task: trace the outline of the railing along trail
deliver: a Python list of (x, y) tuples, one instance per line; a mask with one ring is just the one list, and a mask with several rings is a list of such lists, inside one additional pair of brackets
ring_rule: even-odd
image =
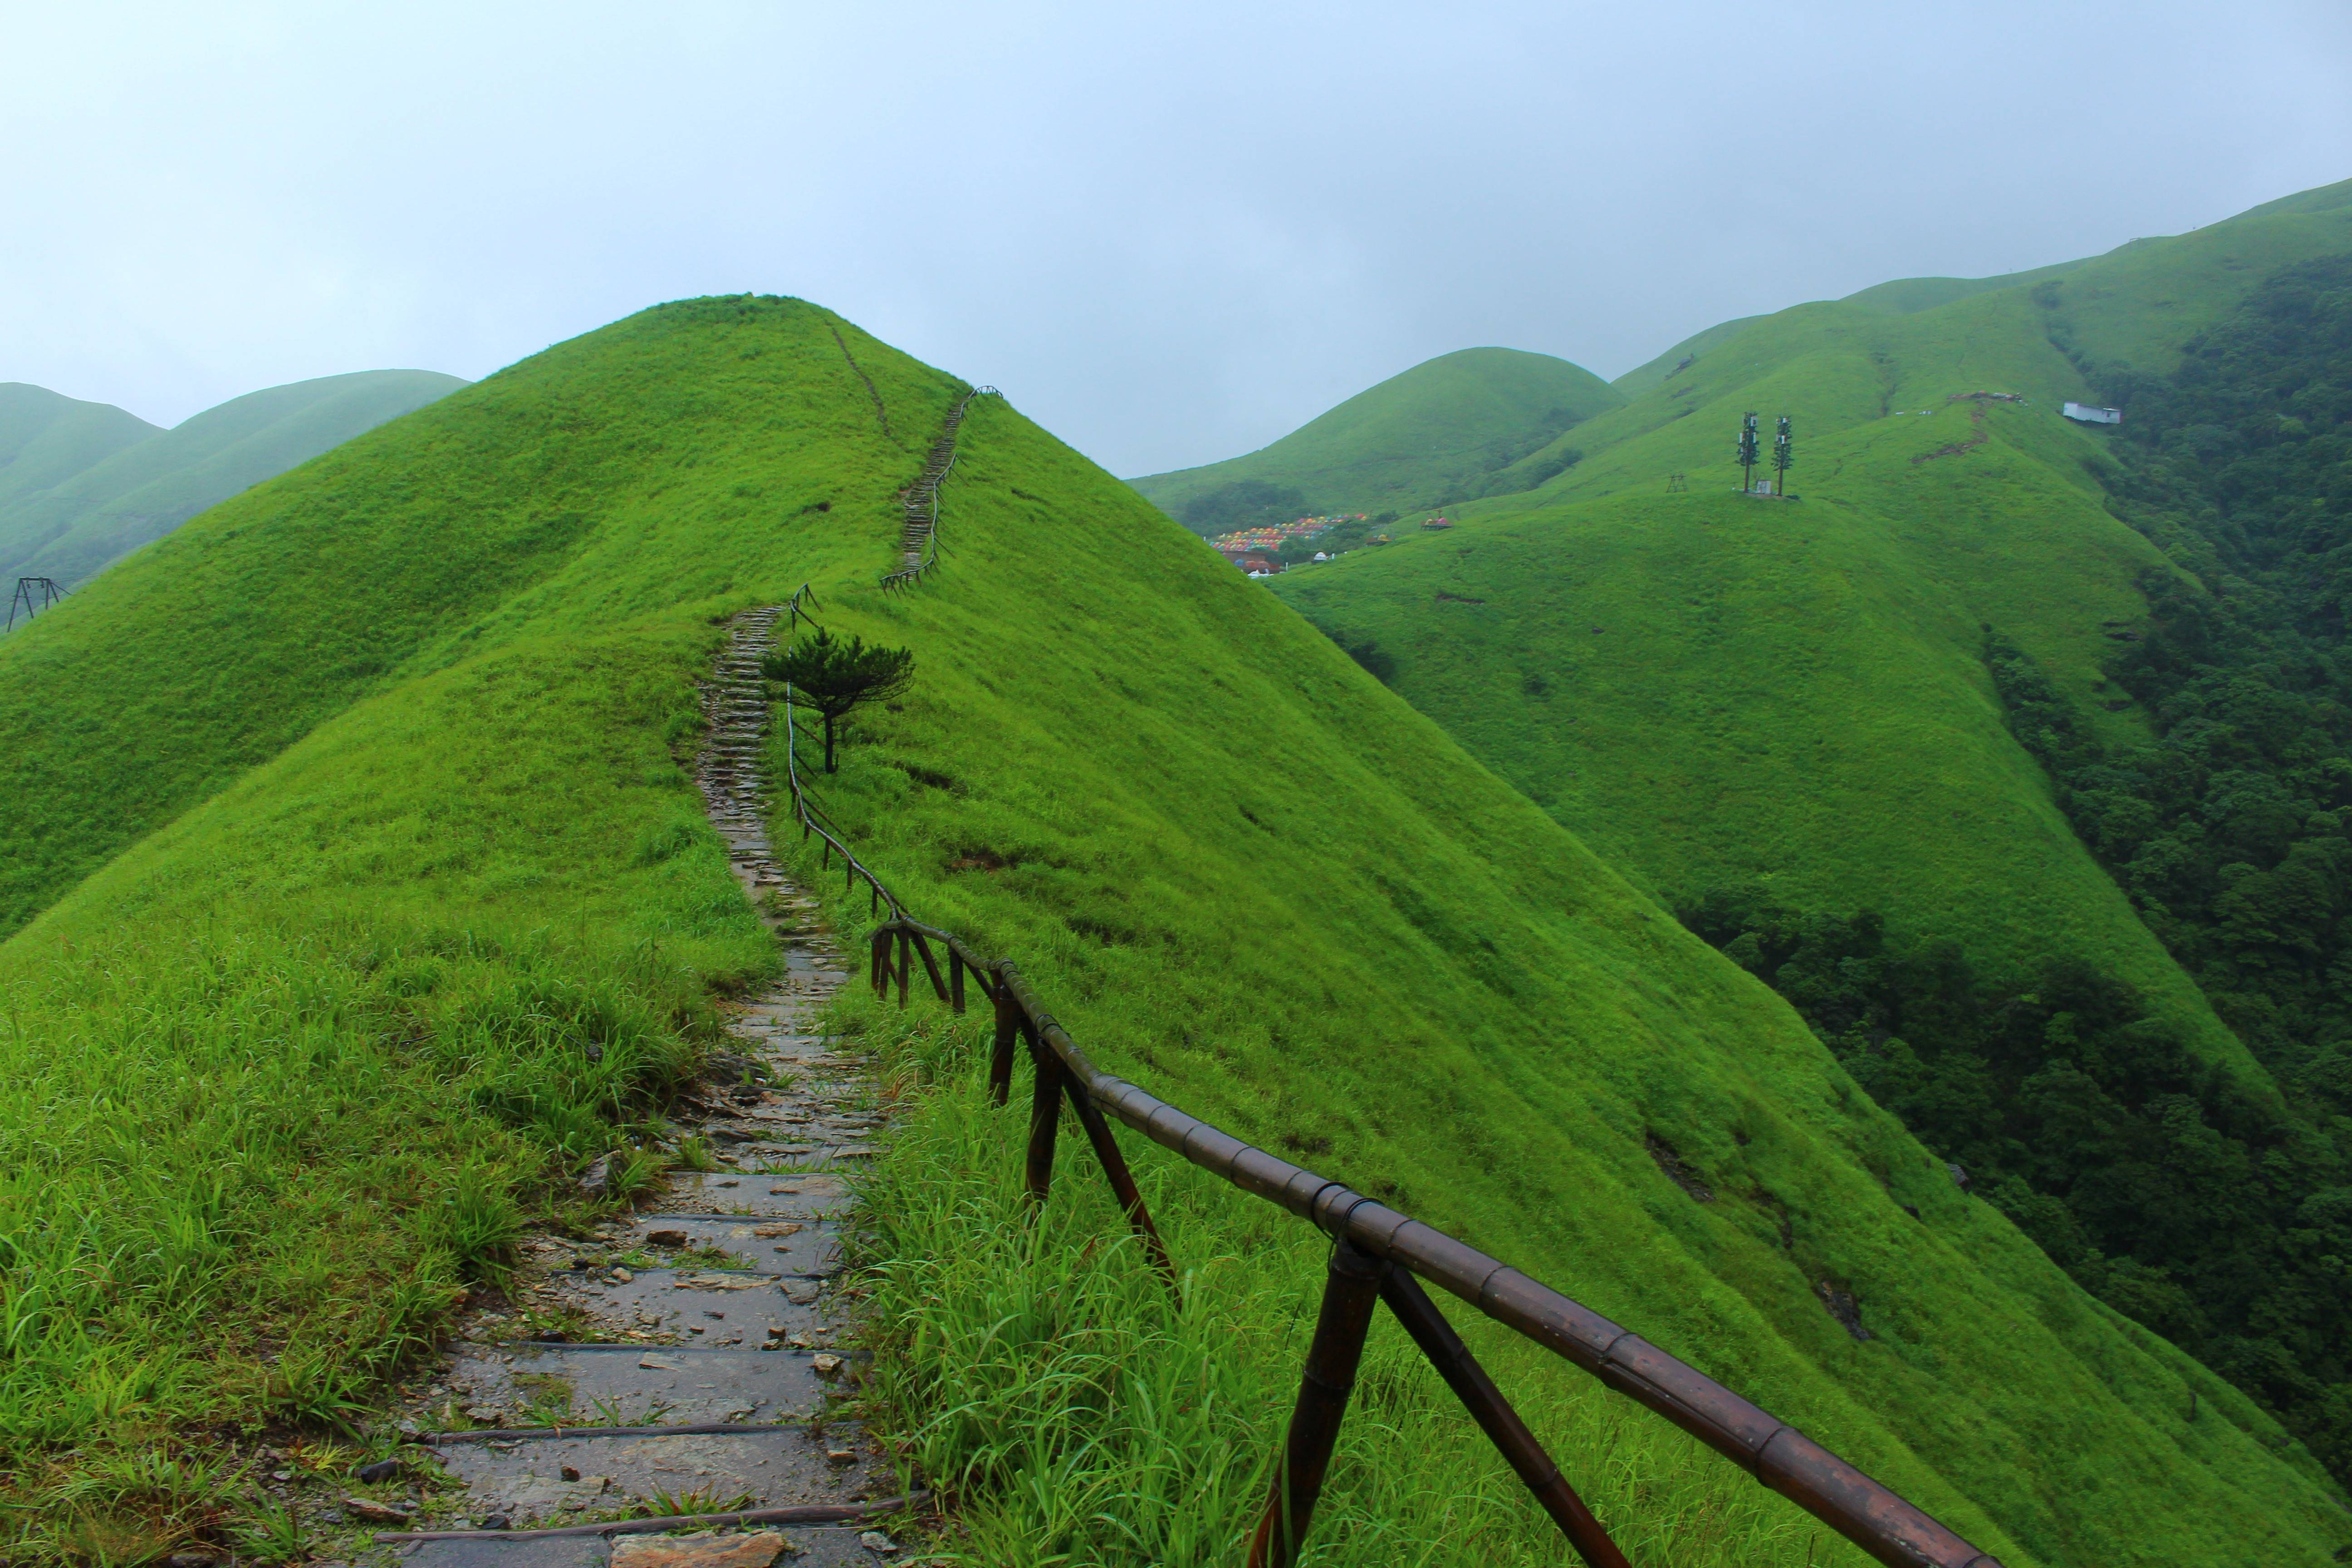
[(996, 387), (982, 385), (965, 394), (949, 413), (929, 453), (924, 471), (900, 496), (903, 514), (900, 568), (885, 575), (881, 584), (887, 590), (910, 585), (937, 563), (940, 491), (957, 459), (959, 429), (971, 402), (982, 396), (1003, 396)]
[(1179, 1277), (1112, 1132), (1114, 1120), (1212, 1173), (1313, 1224), (1334, 1240), (1319, 1315), (1276, 1476), (1249, 1545), (1250, 1568), (1289, 1568), (1307, 1534), (1375, 1308), (1383, 1302), (1591, 1568), (1629, 1568), (1625, 1557), (1423, 1288), (1431, 1283), (1674, 1422), (1892, 1568), (2000, 1568), (1997, 1561), (1787, 1424), (1596, 1312), (1441, 1231), (1228, 1134), (1095, 1066), (1009, 959), (986, 960), (952, 933), (919, 922), (873, 871), (857, 859), (803, 789), (797, 769), (792, 693), (784, 689), (787, 778), (803, 836), (823, 839), (824, 864), (840, 856), (846, 889), (866, 882), (872, 913), (888, 912), (870, 935), (869, 980), (883, 995), (895, 984), (904, 1007), (917, 962), (931, 991), (960, 1015), (974, 987), (995, 1015), (989, 1088), (997, 1105), (1007, 1103), (1020, 1055), (1034, 1068), (1024, 1184), (1034, 1203), (1047, 1201), (1063, 1106), (1073, 1111), (1151, 1264), (1174, 1289)]

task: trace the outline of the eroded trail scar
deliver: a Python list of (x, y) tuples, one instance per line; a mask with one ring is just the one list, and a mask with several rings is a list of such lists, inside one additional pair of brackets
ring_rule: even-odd
[[(658, 1548), (665, 1568), (875, 1563), (898, 1551), (860, 1516), (900, 1491), (898, 1474), (853, 1424), (826, 1416), (858, 1369), (836, 1345), (852, 1302), (836, 1285), (839, 1222), (854, 1201), (842, 1174), (872, 1153), (882, 1117), (856, 1063), (835, 1056), (818, 1029), (821, 1011), (849, 971), (811, 900), (786, 878), (765, 837), (763, 750), (770, 719), (757, 662), (774, 645), (777, 609), (740, 615), (704, 696), (709, 735), (697, 773), (710, 820), (727, 841), (735, 877), (782, 947), (785, 974), (733, 1017), (734, 1053), (719, 1057), (677, 1120), (713, 1148), (716, 1171), (676, 1170), (657, 1197), (585, 1243), (543, 1234), (529, 1241), (509, 1312), (475, 1317), (411, 1419), (444, 1479), (415, 1489), (416, 1531), (464, 1531), (437, 1540), (379, 1536), (398, 1561), (433, 1568), (624, 1568)], [(770, 1509), (831, 1510), (832, 1518), (723, 1526), (696, 1542), (633, 1533), (524, 1536), (520, 1533), (620, 1520), (646, 1507), (699, 1516)]]

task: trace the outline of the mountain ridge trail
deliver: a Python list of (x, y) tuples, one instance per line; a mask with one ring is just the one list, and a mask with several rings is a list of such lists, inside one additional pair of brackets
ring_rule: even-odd
[[(716, 1147), (707, 1170), (677, 1169), (634, 1213), (597, 1226), (592, 1242), (541, 1232), (528, 1238), (504, 1308), (468, 1314), (430, 1387), (410, 1405), (402, 1432), (433, 1457), (345, 1500), (346, 1518), (418, 1526), (378, 1534), (371, 1559), (422, 1568), (831, 1568), (890, 1561), (901, 1549), (872, 1525), (905, 1488), (890, 1459), (833, 1408), (856, 1378), (855, 1356), (841, 1346), (858, 1292), (838, 1287), (840, 1221), (856, 1204), (844, 1173), (872, 1155), (885, 1113), (859, 1062), (834, 1054), (817, 1019), (850, 972), (812, 899), (787, 879), (766, 837), (763, 755), (770, 717), (759, 659), (774, 647), (779, 606), (740, 613), (702, 695), (708, 731), (695, 771), (708, 817), (727, 845), (734, 878), (782, 948), (784, 972), (730, 1019), (740, 1052), (707, 1058), (705, 1079), (678, 1105), (680, 1132)], [(703, 1520), (705, 1530), (687, 1537), (653, 1534), (659, 1523), (600, 1518), (640, 1505)], [(747, 1510), (804, 1510), (850, 1516), (802, 1521), (726, 1518)], [(586, 1179), (594, 1191), (610, 1167), (601, 1161)], [(537, 1328), (552, 1318), (578, 1332)]]

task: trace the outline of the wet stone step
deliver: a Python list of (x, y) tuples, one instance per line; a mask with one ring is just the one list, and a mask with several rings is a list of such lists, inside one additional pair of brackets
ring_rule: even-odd
[[(731, 1173), (677, 1173), (672, 1179), (667, 1201), (679, 1212), (798, 1218), (832, 1218), (845, 1215), (855, 1205), (845, 1183), (835, 1175), (815, 1175), (782, 1182)], [(646, 1216), (652, 1222), (667, 1216), (658, 1214)]]
[[(866, 1568), (907, 1558), (863, 1544), (863, 1538), (876, 1533), (859, 1526), (747, 1526), (741, 1531), (705, 1532), (677, 1539), (674, 1535), (555, 1535), (539, 1540), (430, 1540), (396, 1550), (395, 1568), (702, 1568), (708, 1560), (708, 1568)], [(779, 1556), (760, 1564), (760, 1546), (743, 1557), (743, 1546), (719, 1552), (719, 1547), (754, 1538), (779, 1538)], [(626, 1540), (659, 1540), (678, 1554), (673, 1562), (641, 1555), (638, 1548), (615, 1546)]]
[(667, 1214), (640, 1217), (634, 1230), (624, 1235), (642, 1245), (659, 1249), (715, 1248), (729, 1254), (735, 1267), (763, 1274), (815, 1276), (828, 1274), (837, 1267), (840, 1247), (836, 1225), (814, 1219), (752, 1218), (740, 1215), (694, 1215)]
[(466, 1487), (465, 1509), (476, 1519), (506, 1516), (514, 1528), (646, 1502), (693, 1498), (695, 1513), (724, 1512), (756, 1507), (847, 1503), (897, 1495), (897, 1474), (850, 1424), (832, 1424), (820, 1436), (799, 1425), (759, 1432), (586, 1437), (545, 1435), (504, 1441), (447, 1444), (434, 1451), (443, 1471)]
[(555, 1300), (582, 1308), (604, 1321), (635, 1326), (639, 1331), (688, 1337), (713, 1346), (763, 1345), (774, 1331), (816, 1335), (829, 1327), (814, 1308), (822, 1290), (816, 1282), (713, 1270), (686, 1271), (658, 1268), (629, 1272), (626, 1279), (599, 1274), (559, 1279), (549, 1292)]
[(807, 1345), (776, 1350), (690, 1346), (551, 1345), (459, 1346), (456, 1367), (446, 1376), (453, 1405), (480, 1419), (495, 1415), (500, 1426), (629, 1426), (777, 1421), (818, 1411), (829, 1382), (818, 1374), (812, 1358), (824, 1336), (807, 1333)]

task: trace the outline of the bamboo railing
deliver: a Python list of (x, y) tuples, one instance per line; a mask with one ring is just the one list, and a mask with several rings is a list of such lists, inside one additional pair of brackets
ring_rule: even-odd
[(1422, 1287), (1425, 1280), (1684, 1428), (1891, 1568), (2000, 1568), (1997, 1561), (1802, 1433), (1608, 1319), (1444, 1232), (1241, 1140), (1096, 1067), (1009, 959), (986, 960), (952, 933), (918, 921), (817, 809), (799, 780), (791, 689), (785, 688), (786, 773), (803, 839), (822, 838), (825, 866), (841, 857), (846, 889), (866, 883), (871, 914), (889, 910), (870, 935), (869, 980), (883, 995), (895, 984), (906, 1006), (914, 961), (937, 997), (961, 1015), (974, 986), (995, 1013), (989, 1088), (997, 1105), (1006, 1104), (1024, 1046), (1034, 1069), (1024, 1184), (1034, 1203), (1047, 1201), (1063, 1106), (1073, 1111), (1152, 1266), (1174, 1289), (1179, 1278), (1109, 1125), (1115, 1120), (1203, 1170), (1312, 1224), (1334, 1239), (1324, 1297), (1276, 1477), (1250, 1543), (1249, 1568), (1289, 1568), (1307, 1533), (1375, 1305), (1383, 1301), (1591, 1568), (1630, 1568), (1627, 1560)]
[(880, 579), (886, 590), (909, 586), (937, 564), (939, 553), (939, 521), (941, 509), (940, 491), (956, 463), (961, 426), (971, 404), (978, 397), (1003, 395), (996, 387), (985, 385), (971, 389), (953, 406), (935, 441), (923, 472), (902, 495), (902, 556), (900, 568)]

